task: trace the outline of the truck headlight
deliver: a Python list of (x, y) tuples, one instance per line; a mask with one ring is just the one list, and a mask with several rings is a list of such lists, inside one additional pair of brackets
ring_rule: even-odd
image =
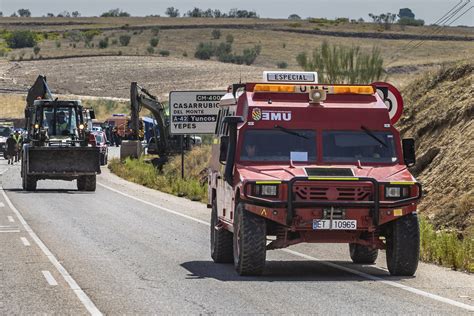
[(397, 198), (404, 198), (409, 197), (410, 191), (408, 186), (389, 186), (385, 187), (385, 198), (392, 198), (390, 199)]
[(264, 184), (266, 185), (255, 185), (254, 193), (258, 196), (269, 196), (276, 197), (278, 194), (278, 185), (270, 185)]

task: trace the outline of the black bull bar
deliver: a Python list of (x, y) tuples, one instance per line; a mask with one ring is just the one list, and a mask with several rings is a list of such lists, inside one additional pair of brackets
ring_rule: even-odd
[[(287, 208), (287, 217), (286, 222), (289, 227), (293, 220), (295, 208), (331, 207), (369, 208), (373, 211), (373, 222), (376, 227), (379, 223), (379, 216), (381, 207), (391, 208), (405, 206), (420, 199), (422, 194), (422, 188), (420, 183), (416, 182), (379, 182), (372, 178), (364, 177), (296, 177), (288, 181), (250, 181), (245, 183), (244, 188), (244, 195), (246, 199), (256, 205), (273, 208)], [(316, 181), (345, 182), (370, 182), (372, 185), (372, 200), (366, 201), (294, 201), (293, 185), (299, 181)], [(247, 194), (252, 190), (248, 190), (248, 186), (259, 184), (287, 184), (288, 194), (288, 201), (278, 200), (272, 200)], [(385, 201), (380, 201), (380, 187), (387, 185), (416, 185), (418, 188), (418, 196), (395, 200)]]

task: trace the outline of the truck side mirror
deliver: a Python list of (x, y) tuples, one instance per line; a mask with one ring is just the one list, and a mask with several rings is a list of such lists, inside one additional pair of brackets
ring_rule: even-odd
[(229, 136), (221, 136), (220, 139), (220, 150), (219, 161), (224, 164), (227, 158), (227, 154), (229, 142)]
[(402, 140), (403, 156), (405, 164), (409, 167), (414, 166), (416, 162), (415, 146), (415, 142), (413, 138), (410, 138)]
[(227, 124), (229, 129), (229, 134), (228, 147), (226, 161), (225, 171), (224, 175), (224, 179), (229, 185), (233, 185), (233, 172), (235, 160), (236, 147), (237, 143), (237, 124), (244, 122), (243, 116), (229, 116), (224, 119), (224, 124)]

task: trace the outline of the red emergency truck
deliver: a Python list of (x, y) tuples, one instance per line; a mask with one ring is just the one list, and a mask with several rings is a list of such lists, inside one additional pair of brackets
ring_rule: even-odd
[(402, 139), (394, 124), (401, 116), (402, 100), (398, 90), (386, 83), (376, 83), (369, 85), (337, 85), (316, 83), (317, 73), (284, 73), (265, 73), (266, 83), (233, 84), (221, 101), (208, 178), (209, 194), (208, 207), (212, 208), (211, 225), (211, 256), (216, 263), (233, 263), (239, 275), (258, 275), (264, 271), (267, 250), (282, 248), (299, 243), (345, 243), (349, 245), (349, 254), (354, 263), (370, 264), (375, 262), (379, 249), (386, 249), (388, 271), (393, 275), (412, 275), (416, 272), (419, 256), (419, 226), (415, 207), (421, 196), (421, 186), (406, 168), (415, 163), (414, 139)]

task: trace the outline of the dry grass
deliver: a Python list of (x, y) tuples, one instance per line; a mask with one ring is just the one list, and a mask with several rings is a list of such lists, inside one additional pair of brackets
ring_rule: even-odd
[(19, 118), (23, 117), (24, 113), (25, 103), (25, 95), (7, 94), (0, 94), (0, 118)]

